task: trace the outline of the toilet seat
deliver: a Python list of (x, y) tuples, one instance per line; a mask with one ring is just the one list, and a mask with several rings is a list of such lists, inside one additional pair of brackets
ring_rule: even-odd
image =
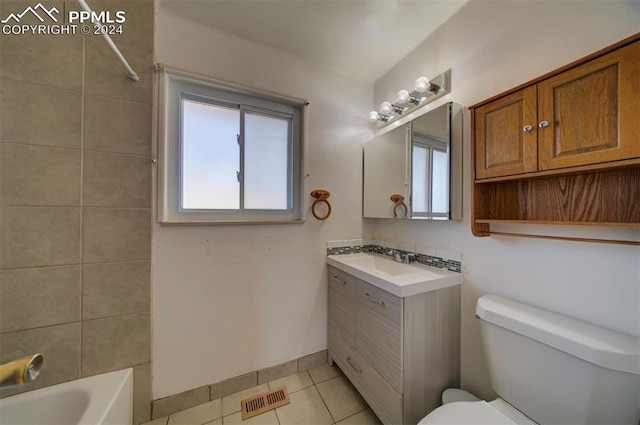
[(454, 402), (443, 405), (437, 408), (420, 421), (418, 425), (502, 425), (514, 425), (515, 423), (484, 400), (480, 401), (468, 402)]
[[(419, 422), (419, 425), (509, 425), (536, 424), (519, 412), (510, 412), (514, 409), (501, 399), (498, 399), (490, 403), (483, 400), (479, 401), (472, 401), (454, 402), (443, 405), (434, 410)], [(509, 410), (509, 417), (504, 413), (505, 409)]]

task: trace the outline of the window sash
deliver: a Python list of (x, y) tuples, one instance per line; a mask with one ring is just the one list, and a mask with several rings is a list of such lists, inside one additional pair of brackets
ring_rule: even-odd
[[(236, 85), (226, 86), (220, 82), (212, 83), (205, 80), (201, 81), (178, 73), (162, 71), (159, 80), (159, 116), (158, 220), (163, 223), (194, 223), (292, 222), (301, 222), (301, 205), (303, 149), (302, 128), (305, 101), (291, 101), (280, 104), (279, 99), (261, 98), (262, 93), (255, 94), (248, 89), (242, 90)], [(181, 207), (182, 196), (181, 191), (182, 142), (180, 138), (182, 134), (180, 119), (183, 98), (218, 106), (236, 108), (241, 111), (242, 121), (245, 113), (255, 113), (267, 116), (282, 117), (289, 119), (288, 130), (287, 187), (287, 210), (282, 210), (241, 208), (236, 210), (185, 209)], [(240, 167), (244, 167), (244, 158), (240, 158)], [(241, 122), (241, 133), (244, 133), (244, 122)], [(240, 200), (245, 199), (243, 193)]]

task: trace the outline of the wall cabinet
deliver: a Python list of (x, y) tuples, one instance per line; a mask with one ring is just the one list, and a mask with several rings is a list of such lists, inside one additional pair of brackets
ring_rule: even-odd
[(328, 329), (328, 347), (330, 363), (336, 362), (384, 424), (415, 424), (440, 404), (441, 393), (446, 388), (459, 386), (460, 348), (460, 285), (400, 298), (333, 267), (328, 265), (329, 278)]
[(491, 222), (504, 221), (608, 225), (637, 227), (640, 222), (640, 182), (640, 39), (637, 35), (533, 81), (471, 107), (473, 131), (472, 149), (474, 169), (473, 213), (472, 228), (475, 236), (488, 236)]

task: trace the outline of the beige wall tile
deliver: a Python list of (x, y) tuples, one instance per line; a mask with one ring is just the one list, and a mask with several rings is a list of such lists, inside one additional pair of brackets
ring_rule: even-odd
[(263, 369), (258, 371), (258, 384), (262, 384), (277, 379), (297, 373), (297, 360), (292, 360), (287, 362), (271, 367)]
[(150, 260), (151, 232), (151, 209), (120, 209), (84, 208), (83, 259), (85, 263), (100, 262), (108, 262), (146, 260)]
[(82, 309), (83, 320), (140, 312), (150, 311), (150, 294), (151, 290), (150, 277), (150, 261), (140, 262), (85, 264), (83, 268)]
[(86, 43), (85, 88), (88, 94), (142, 103), (152, 104), (153, 61), (151, 53), (145, 53), (138, 50), (120, 49), (130, 65), (140, 78), (137, 82), (132, 81), (128, 76), (125, 69), (106, 43), (101, 40), (87, 39)]
[(92, 152), (84, 151), (83, 206), (99, 206), (140, 207), (150, 208), (151, 204), (151, 157), (118, 154), (101, 152)]
[(305, 356), (298, 359), (298, 370), (299, 372), (314, 368), (327, 363), (327, 350), (322, 350), (322, 351)]
[(155, 419), (170, 415), (171, 414), (209, 401), (209, 387), (205, 386), (188, 391), (172, 396), (153, 401), (152, 417)]
[(148, 104), (137, 103), (96, 96), (87, 95), (85, 99), (84, 124), (84, 145), (85, 149), (101, 151), (147, 155), (151, 155), (152, 136), (151, 132), (152, 120), (152, 107)]
[(3, 58), (0, 62), (0, 76), (4, 78), (35, 83), (55, 87), (78, 91), (82, 91), (83, 41), (83, 36), (77, 35), (3, 35), (0, 45), (0, 54)]
[(0, 227), (0, 268), (14, 268), (53, 265), (74, 264), (80, 263), (80, 208), (66, 207), (17, 207), (3, 206), (0, 212), (2, 223)]
[(3, 203), (14, 205), (69, 206), (80, 206), (80, 182), (81, 156), (79, 150), (15, 144), (3, 142), (0, 146), (0, 178), (2, 182), (2, 191), (1, 195)]
[(42, 353), (44, 357), (43, 369), (38, 378), (28, 386), (15, 387), (0, 390), (0, 397), (11, 395), (79, 378), (80, 372), (80, 342), (81, 336), (79, 323), (68, 324), (0, 334), (0, 364), (36, 353)]
[[(154, 4), (152, 0), (92, 0), (91, 5), (92, 9), (98, 11), (110, 11), (114, 13), (117, 11), (125, 11), (125, 21), (122, 25), (122, 34), (112, 34), (111, 38), (118, 47), (137, 49), (148, 52), (153, 50), (153, 40)], [(97, 35), (91, 35), (90, 37), (94, 38), (101, 37)]]
[(252, 387), (257, 386), (257, 371), (242, 375), (211, 385), (210, 398), (212, 400), (226, 396)]
[(139, 313), (135, 314), (82, 321), (82, 376), (88, 376), (150, 362), (150, 313)]
[(80, 296), (81, 278), (80, 266), (43, 267), (23, 269), (0, 270), (0, 332), (7, 332), (79, 321), (80, 317)]
[(151, 363), (144, 364), (134, 367), (134, 391), (133, 412), (134, 424), (150, 421), (151, 417)]
[[(0, 84), (0, 137), (1, 141), (73, 148), (80, 148), (81, 143), (82, 93), (36, 85), (7, 79), (1, 79)], [(0, 62), (4, 62), (4, 57), (0, 56)]]

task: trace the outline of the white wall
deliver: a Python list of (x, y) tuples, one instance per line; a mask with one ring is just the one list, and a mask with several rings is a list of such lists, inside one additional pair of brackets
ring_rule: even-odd
[[(307, 176), (304, 189), (306, 223), (302, 225), (190, 226), (153, 226), (153, 399), (160, 398), (300, 357), (326, 348), (326, 287), (325, 260), (327, 239), (361, 238), (362, 144), (373, 136), (365, 115), (372, 105), (373, 87), (281, 52), (191, 23), (160, 9), (157, 24), (157, 61), (204, 75), (308, 100)], [(315, 220), (309, 210), (310, 191), (317, 188), (330, 190), (333, 209), (331, 217), (323, 223)]]
[[(476, 239), (470, 232), (470, 204), (469, 113), (465, 118), (464, 182), (464, 220), (456, 223), (432, 223), (366, 219), (366, 234), (376, 239), (416, 242), (463, 252), (462, 386), (485, 398), (492, 396), (484, 361), (477, 320), (474, 316), (475, 302), (480, 295), (488, 293), (506, 296), (632, 335), (640, 335), (640, 248), (619, 245), (493, 237)], [(452, 73), (452, 93), (446, 98), (468, 106), (518, 85), (640, 31), (640, 1), (473, 1), (462, 9), (375, 84), (375, 104), (393, 99), (398, 90), (410, 88), (418, 76), (432, 77), (450, 68)], [(598, 238), (640, 239), (638, 229), (612, 229), (575, 227), (535, 228), (535, 230)], [(519, 226), (516, 231), (533, 232), (529, 226)]]

